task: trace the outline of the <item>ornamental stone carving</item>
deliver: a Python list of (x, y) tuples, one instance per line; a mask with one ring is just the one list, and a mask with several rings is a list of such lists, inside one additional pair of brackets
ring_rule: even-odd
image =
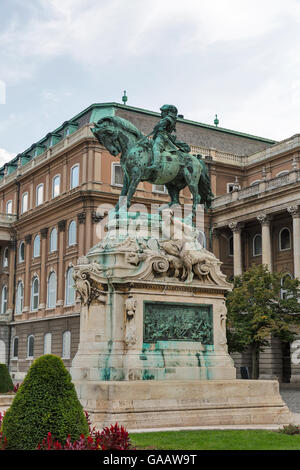
[(243, 223), (235, 221), (228, 223), (229, 228), (234, 232), (240, 232), (242, 229), (244, 225)]
[(293, 217), (300, 217), (300, 213), (299, 206), (295, 205), (291, 206), (290, 205), (287, 209), (287, 210), (292, 216)]
[(272, 218), (273, 217), (267, 214), (262, 214), (258, 216), (257, 215), (257, 220), (263, 225), (269, 225), (271, 222)]
[(96, 301), (94, 302), (106, 303), (106, 298), (102, 291), (98, 288), (91, 277), (91, 273), (99, 271), (97, 265), (96, 267), (94, 262), (92, 264), (80, 266), (75, 266), (73, 276), (75, 283), (75, 288), (78, 293), (80, 298), (83, 305), (89, 306), (91, 302)]
[(125, 302), (126, 320), (126, 326), (125, 343), (129, 346), (136, 344), (137, 339), (136, 334), (136, 330), (135, 319), (134, 319), (137, 307), (137, 302), (134, 298), (132, 294), (129, 294), (129, 295)]
[[(179, 219), (175, 218), (171, 210), (162, 219), (157, 216), (149, 216), (142, 214), (131, 213), (125, 218), (110, 219), (107, 224), (108, 229), (105, 238), (90, 250), (87, 256), (79, 259), (76, 273), (77, 279), (77, 288), (85, 302), (90, 301), (90, 292), (86, 281), (93, 279), (98, 283), (109, 278), (111, 283), (115, 280), (154, 280), (163, 277), (190, 284), (194, 280), (211, 286), (215, 285), (222, 286), (227, 289), (231, 285), (226, 281), (226, 277), (220, 270), (221, 262), (210, 252), (202, 247), (199, 241), (199, 233), (195, 228)], [(149, 232), (148, 238), (146, 228), (153, 223), (160, 229), (157, 238)], [(143, 225), (143, 232), (139, 229)]]

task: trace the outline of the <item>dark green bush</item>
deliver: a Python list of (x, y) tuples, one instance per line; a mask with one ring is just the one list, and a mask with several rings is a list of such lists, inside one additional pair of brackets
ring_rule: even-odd
[(71, 381), (71, 377), (60, 358), (52, 355), (44, 355), (34, 361), (16, 395), (11, 406), (4, 416), (2, 427), (2, 431), (7, 440), (7, 449), (17, 449), (28, 450), (35, 449), (50, 432), (54, 439), (64, 443), (69, 434), (72, 440), (79, 440), (81, 434), (87, 435), (89, 430), (87, 421), (81, 405), (77, 397), (74, 385)]
[(13, 383), (8, 370), (7, 366), (4, 364), (0, 363), (0, 393), (6, 393), (10, 391), (13, 391)]

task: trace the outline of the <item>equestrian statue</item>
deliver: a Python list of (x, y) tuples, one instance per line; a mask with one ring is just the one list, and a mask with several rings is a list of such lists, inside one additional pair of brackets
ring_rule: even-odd
[[(160, 108), (161, 112), (161, 118), (149, 135), (145, 136), (129, 121), (116, 116), (108, 116), (100, 119), (92, 130), (98, 141), (114, 156), (120, 155), (120, 161), (124, 176), (122, 191), (120, 196), (127, 197), (127, 209), (131, 204), (131, 200), (139, 183), (145, 181), (158, 185), (165, 185), (171, 198), (169, 206), (180, 204), (179, 192), (188, 185), (193, 198), (192, 215), (196, 216), (197, 204), (203, 204), (206, 209), (210, 209), (213, 196), (211, 191), (209, 177), (206, 165), (201, 156), (190, 155), (190, 147), (185, 143), (177, 139), (176, 134), (177, 108), (172, 105), (165, 105)], [(120, 198), (114, 210), (119, 211), (121, 200)]]

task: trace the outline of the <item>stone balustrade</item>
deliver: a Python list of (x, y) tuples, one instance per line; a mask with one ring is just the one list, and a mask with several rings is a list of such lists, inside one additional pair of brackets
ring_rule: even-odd
[(290, 184), (294, 184), (300, 181), (300, 170), (293, 170), (287, 174), (278, 177), (263, 181), (254, 185), (244, 188), (240, 190), (217, 197), (213, 200), (212, 205), (212, 209), (217, 208), (228, 204), (234, 201), (247, 199), (246, 198), (265, 193), (271, 190), (280, 188)]

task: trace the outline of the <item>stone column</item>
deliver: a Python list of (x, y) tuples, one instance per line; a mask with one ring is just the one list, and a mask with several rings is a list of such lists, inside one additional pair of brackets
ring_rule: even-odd
[(101, 222), (103, 220), (104, 216), (104, 215), (97, 214), (97, 211), (92, 211), (91, 214), (91, 220), (90, 225), (92, 233), (91, 240), (91, 247), (98, 243), (100, 241), (97, 235), (97, 224)]
[(58, 222), (59, 235), (58, 246), (58, 272), (57, 281), (58, 285), (57, 298), (57, 306), (63, 307), (64, 303), (65, 282), (64, 263), (65, 240), (66, 220), (62, 220)]
[(243, 226), (243, 224), (236, 222), (230, 222), (229, 227), (233, 233), (233, 248), (234, 254), (233, 252), (234, 260), (234, 276), (241, 275), (243, 271), (242, 254), (241, 234)]
[(300, 245), (299, 240), (300, 242), (300, 214), (299, 207), (297, 206), (291, 206), (286, 210), (292, 215), (293, 221), (293, 244), (294, 266), (294, 277), (300, 279)]
[(213, 230), (212, 237), (212, 251), (218, 260), (219, 258), (220, 260), (220, 232), (219, 230), (214, 228)]
[(27, 313), (30, 309), (30, 299), (31, 291), (30, 293), (31, 288), (30, 277), (30, 265), (31, 245), (32, 235), (31, 234), (25, 236), (25, 269), (24, 290), (24, 306), (23, 311)]
[(82, 212), (78, 214), (77, 213), (78, 225), (79, 223), (78, 238), (78, 256), (82, 256), (85, 255), (87, 250), (85, 248), (86, 242), (88, 238), (89, 234), (85, 233), (86, 217), (86, 212)]
[(41, 268), (40, 289), (40, 303), (39, 308), (41, 309), (45, 309), (46, 305), (47, 291), (47, 279), (46, 274), (47, 276), (46, 267), (46, 260), (47, 244), (47, 240), (48, 228), (45, 228), (41, 229)]
[(271, 217), (268, 215), (264, 214), (257, 216), (257, 220), (261, 223), (262, 231), (262, 264), (267, 265), (270, 272), (272, 272), (273, 267), (272, 258), (272, 250), (271, 227)]

